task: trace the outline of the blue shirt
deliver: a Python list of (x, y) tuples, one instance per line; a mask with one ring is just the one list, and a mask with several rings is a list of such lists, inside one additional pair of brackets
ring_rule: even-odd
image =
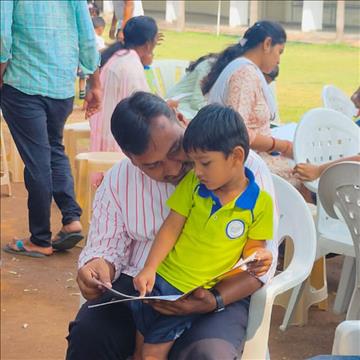
[(57, 99), (65, 99), (74, 96), (75, 92), (74, 86), (77, 68), (79, 64), (90, 73), (94, 73), (99, 62), (99, 55), (96, 48), (95, 35), (86, 0), (60, 0), (56, 1), (0, 0), (1, 9), (1, 32), (0, 38), (1, 50), (0, 63), (8, 62), (3, 82), (29, 95), (41, 95)]

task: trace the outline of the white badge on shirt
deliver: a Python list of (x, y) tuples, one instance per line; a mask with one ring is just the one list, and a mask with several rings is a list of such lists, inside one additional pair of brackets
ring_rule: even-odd
[(227, 236), (231, 239), (234, 239), (239, 237), (243, 235), (245, 228), (244, 222), (241, 220), (237, 219), (229, 222), (226, 227), (226, 232)]

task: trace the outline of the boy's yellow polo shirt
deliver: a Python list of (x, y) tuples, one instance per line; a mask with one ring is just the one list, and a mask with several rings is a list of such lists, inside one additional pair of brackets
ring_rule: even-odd
[(174, 247), (158, 268), (158, 274), (175, 287), (181, 291), (186, 292), (204, 283), (210, 279), (232, 268), (240, 258), (244, 247), (248, 238), (255, 240), (265, 240), (272, 239), (273, 233), (273, 203), (270, 195), (264, 191), (260, 190), (254, 179), (254, 175), (249, 169), (245, 168), (245, 173), (249, 181), (246, 189), (239, 197), (222, 207), (216, 195), (207, 189), (205, 185), (200, 184), (193, 171), (189, 172), (176, 188), (174, 192), (167, 201), (167, 205), (173, 210), (187, 218), (185, 225)]

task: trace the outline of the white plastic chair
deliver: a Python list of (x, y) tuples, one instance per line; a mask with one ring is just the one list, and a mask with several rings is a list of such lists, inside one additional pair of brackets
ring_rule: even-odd
[[(295, 132), (294, 145), (294, 158), (296, 163), (304, 163), (309, 162), (315, 164), (320, 164), (359, 153), (360, 147), (360, 134), (358, 126), (350, 119), (344, 115), (334, 110), (319, 108), (308, 111), (301, 120)], [(328, 217), (318, 200), (317, 205), (316, 227), (317, 225), (317, 249), (316, 260), (330, 253), (346, 255), (337, 296), (334, 306), (334, 311), (339, 314), (345, 310), (347, 301), (346, 287), (353, 281), (352, 276), (353, 259), (355, 256), (352, 240), (346, 225), (341, 221), (332, 219)], [(302, 290), (300, 286), (294, 289), (292, 296), (292, 300), (289, 304), (286, 311), (281, 329), (285, 331), (294, 311), (294, 306), (297, 302)], [(312, 296), (314, 303), (325, 299), (327, 295), (327, 285), (326, 280), (323, 288), (319, 290), (312, 290)], [(311, 182), (306, 182), (305, 186), (317, 194), (318, 180)]]
[(189, 64), (189, 61), (183, 60), (177, 60), (170, 59), (166, 60), (157, 60), (153, 62), (151, 66), (154, 76), (154, 80), (158, 95), (164, 97), (168, 90), (178, 82), (184, 75), (185, 71)]
[(325, 171), (320, 178), (319, 187), (319, 198), (327, 214), (336, 219), (343, 218), (351, 234), (355, 252), (355, 285), (347, 313), (346, 320), (360, 320), (360, 163), (356, 162), (343, 162), (332, 166)]
[(292, 239), (294, 247), (294, 254), (288, 267), (281, 273), (273, 278), (270, 283), (264, 286), (251, 296), (246, 341), (243, 354), (241, 359), (262, 359), (269, 358), (268, 343), (271, 316), (273, 304), (276, 296), (302, 283), (310, 274), (315, 257), (316, 247), (316, 233), (312, 215), (305, 201), (298, 191), (289, 183), (276, 175), (273, 175), (274, 184), (279, 212), (278, 240), (288, 237)]
[(322, 91), (322, 98), (324, 107), (338, 111), (342, 113), (348, 117), (352, 119), (357, 114), (357, 110), (355, 106), (349, 97), (342, 91), (338, 88), (332, 85), (325, 85)]
[(360, 335), (360, 321), (342, 321), (337, 327), (335, 333), (334, 342), (333, 344), (332, 355), (345, 356), (360, 356), (360, 341), (359, 343)]

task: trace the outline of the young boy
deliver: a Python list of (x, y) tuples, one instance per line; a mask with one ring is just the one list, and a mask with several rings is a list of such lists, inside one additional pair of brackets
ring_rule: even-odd
[[(246, 258), (260, 248), (265, 248), (265, 240), (272, 238), (273, 217), (272, 200), (269, 194), (259, 189), (250, 170), (243, 166), (249, 151), (249, 140), (247, 130), (239, 114), (230, 108), (214, 104), (201, 109), (186, 129), (183, 144), (185, 150), (194, 164), (194, 170), (189, 172), (180, 183), (166, 203), (171, 210), (156, 236), (143, 270), (134, 279), (134, 285), (141, 297), (152, 291), (153, 295), (181, 294), (189, 291), (210, 279), (232, 268), (241, 257)], [(140, 358), (141, 346), (143, 359), (165, 359), (175, 339), (191, 326), (195, 316), (165, 316), (155, 311), (151, 306), (140, 301), (133, 301), (131, 305), (138, 331), (136, 358)], [(213, 288), (209, 290), (216, 296), (217, 291)]]
[(97, 50), (100, 51), (101, 51), (106, 47), (105, 42), (102, 36), (103, 33), (105, 28), (105, 21), (102, 17), (98, 16), (92, 18), (93, 25), (95, 32), (96, 38), (96, 42)]

